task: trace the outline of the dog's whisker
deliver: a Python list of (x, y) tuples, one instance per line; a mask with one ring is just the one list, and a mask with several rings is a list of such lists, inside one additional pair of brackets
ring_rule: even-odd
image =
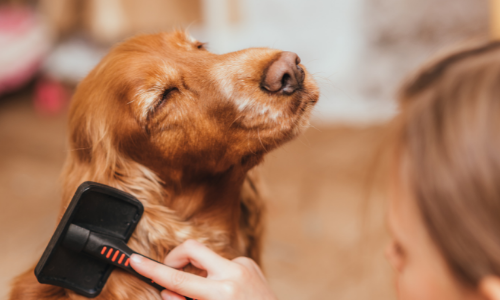
[(243, 114), (239, 116), (230, 124), (230, 127), (239, 119), (243, 117), (244, 115)]
[(312, 124), (308, 125), (313, 129), (317, 130), (319, 132), (323, 132), (323, 131)]
[(267, 152), (267, 150), (262, 141), (260, 136), (260, 132), (259, 129), (257, 129), (258, 137), (261, 144), (265, 152)]
[(273, 142), (277, 149), (279, 146), (279, 145), (276, 140), (276, 137), (273, 137)]
[(255, 155), (256, 154), (252, 149), (251, 144), (251, 140), (250, 136), (251, 132), (248, 132), (247, 135), (247, 139), (248, 151), (253, 154)]

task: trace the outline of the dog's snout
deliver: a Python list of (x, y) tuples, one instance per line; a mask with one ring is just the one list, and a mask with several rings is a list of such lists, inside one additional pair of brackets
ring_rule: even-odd
[(290, 52), (282, 52), (279, 58), (273, 62), (265, 72), (262, 85), (267, 91), (274, 92), (282, 91), (286, 94), (291, 94), (300, 87), (304, 80), (305, 75), (303, 69), (299, 66), (300, 60), (297, 54)]

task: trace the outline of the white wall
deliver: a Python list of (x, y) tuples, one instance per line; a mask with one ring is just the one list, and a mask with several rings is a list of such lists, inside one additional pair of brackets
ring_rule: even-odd
[(320, 87), (321, 97), (313, 115), (315, 121), (364, 123), (386, 119), (393, 111), (392, 101), (373, 102), (360, 96), (356, 79), (360, 70), (360, 59), (363, 53), (364, 44), (362, 23), (363, 0), (239, 0), (242, 21), (238, 24), (231, 24), (228, 20), (226, 0), (204, 0), (204, 8), (206, 24), (205, 28), (191, 30), (197, 38), (207, 40), (211, 51), (218, 53), (228, 52), (250, 47), (269, 47), (296, 52), (304, 64), (316, 79)]

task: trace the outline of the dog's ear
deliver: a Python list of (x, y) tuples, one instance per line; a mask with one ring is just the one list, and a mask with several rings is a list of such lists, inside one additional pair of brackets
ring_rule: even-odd
[(127, 108), (119, 98), (126, 89), (116, 80), (116, 70), (110, 62), (112, 55), (108, 55), (79, 85), (71, 101), (68, 122), (69, 149), (64, 170), (62, 174), (63, 188), (63, 202), (69, 201), (78, 185), (84, 181), (90, 180), (106, 184), (110, 184), (110, 179), (117, 175), (117, 166), (125, 164), (119, 156), (117, 144), (118, 137), (117, 133), (123, 132), (127, 122), (120, 122), (120, 118), (125, 118)]
[[(120, 134), (126, 134), (131, 121), (135, 120), (130, 114), (127, 97), (128, 87), (127, 83), (123, 80), (125, 69), (116, 60), (126, 60), (112, 50), (87, 76), (78, 86), (72, 99), (69, 114), (69, 123), (70, 151), (75, 152), (76, 156), (80, 161), (89, 163), (93, 161), (103, 159), (111, 164), (116, 153), (117, 145), (120, 139)], [(98, 157), (103, 155), (107, 157)]]
[[(97, 133), (101, 131), (94, 127), (90, 120), (97, 121), (98, 116), (91, 116), (90, 112), (86, 111), (88, 106), (78, 93), (72, 98), (72, 106), (70, 111), (68, 128), (69, 132), (69, 149), (79, 161), (83, 162), (90, 163), (92, 159), (93, 149), (96, 142)], [(81, 93), (81, 91), (76, 91)]]
[(64, 210), (65, 206), (71, 200), (72, 196), (79, 184), (87, 180), (108, 184), (106, 177), (112, 176), (110, 168), (116, 165), (116, 152), (113, 147), (110, 129), (112, 117), (106, 118), (106, 108), (105, 99), (100, 98), (99, 87), (93, 84), (91, 75), (82, 81), (78, 87), (73, 97), (69, 113), (68, 124), (68, 135), (69, 139), (68, 152), (63, 172), (61, 178), (63, 189), (62, 194), (62, 200), (64, 204), (61, 209), (61, 214)]

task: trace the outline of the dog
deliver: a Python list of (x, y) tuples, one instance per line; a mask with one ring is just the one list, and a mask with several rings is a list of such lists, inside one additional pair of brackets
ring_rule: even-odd
[[(319, 98), (318, 88), (296, 54), (268, 48), (252, 48), (221, 55), (214, 54), (206, 50), (204, 45), (182, 31), (133, 37), (112, 49), (78, 86), (73, 97), (69, 113), (69, 151), (62, 175), (63, 187), (61, 217), (78, 185), (85, 181), (94, 181), (108, 185), (132, 194), (144, 204), (145, 212), (129, 242), (131, 248), (156, 260), (162, 260), (171, 249), (188, 239), (195, 239), (228, 259), (246, 255), (260, 264), (262, 243), (264, 206), (255, 167), (262, 161), (265, 154), (297, 136), (309, 123), (310, 112)], [(112, 273), (98, 299), (160, 299), (158, 291), (136, 278), (118, 269)], [(34, 275), (32, 268), (15, 279), (10, 300), (55, 299), (83, 299), (84, 297), (63, 288), (38, 283)], [(200, 272), (193, 267), (186, 271)]]

